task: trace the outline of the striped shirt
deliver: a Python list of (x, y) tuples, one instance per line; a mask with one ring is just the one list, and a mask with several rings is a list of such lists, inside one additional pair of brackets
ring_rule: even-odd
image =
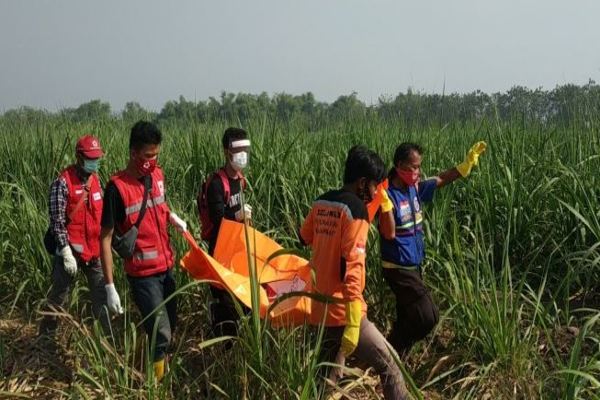
[(58, 250), (64, 248), (68, 243), (68, 238), (66, 224), (66, 211), (68, 199), (68, 189), (67, 184), (64, 178), (60, 176), (51, 184), (49, 199), (49, 211), (51, 232), (55, 235)]
[[(57, 249), (61, 249), (68, 245), (67, 218), (68, 220), (67, 209), (69, 195), (67, 183), (63, 176), (59, 176), (51, 185), (49, 199), (49, 209), (50, 225), (51, 231), (54, 235), (57, 245)], [(77, 169), (77, 174), (81, 181), (86, 181), (90, 175), (83, 175), (80, 169)], [(87, 197), (83, 200), (87, 202)]]

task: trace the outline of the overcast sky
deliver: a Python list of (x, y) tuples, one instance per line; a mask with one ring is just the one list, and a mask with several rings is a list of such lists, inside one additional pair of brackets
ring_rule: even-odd
[(157, 111), (168, 100), (184, 96), (189, 99), (206, 99), (223, 91), (273, 94), (279, 92), (297, 94), (312, 91), (319, 100), (329, 101), (354, 91), (367, 103), (376, 102), (380, 95), (394, 95), (410, 88), (426, 92), (466, 92), (478, 89), (489, 92), (506, 90), (515, 85), (550, 88), (566, 83), (586, 83), (590, 78), (600, 82), (600, 1), (596, 0), (438, 0), (383, 1), (330, 0), (183, 1), (113, 0), (92, 1), (72, 0), (0, 0), (0, 110), (27, 105), (55, 110), (98, 98), (109, 101), (116, 111), (131, 99)]

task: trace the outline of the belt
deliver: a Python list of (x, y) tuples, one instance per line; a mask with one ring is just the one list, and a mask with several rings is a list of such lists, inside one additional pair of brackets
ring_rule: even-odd
[(382, 267), (386, 269), (400, 269), (410, 271), (418, 271), (419, 269), (419, 265), (401, 265), (386, 261), (382, 260)]

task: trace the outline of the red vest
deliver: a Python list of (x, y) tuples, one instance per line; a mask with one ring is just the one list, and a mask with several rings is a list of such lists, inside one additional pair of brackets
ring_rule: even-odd
[[(152, 187), (148, 195), (147, 208), (144, 216), (140, 224), (133, 257), (125, 260), (125, 269), (128, 275), (136, 277), (147, 276), (162, 272), (173, 266), (174, 260), (174, 254), (170, 244), (168, 229), (169, 215), (170, 211), (165, 200), (165, 192), (164, 177), (161, 169), (157, 167), (151, 175), (152, 179)], [(125, 211), (125, 220), (116, 226), (119, 232), (123, 233), (129, 230), (136, 222), (142, 205), (144, 193), (144, 184), (126, 172), (122, 171), (111, 177), (111, 181), (115, 184), (123, 200)]]
[[(101, 187), (96, 173), (91, 175), (89, 181), (89, 186), (86, 191), (85, 183), (80, 180), (75, 166), (70, 166), (61, 172), (60, 176), (65, 180), (68, 190), (68, 197), (66, 209), (66, 225), (69, 244), (83, 262), (87, 262), (100, 257), (100, 230), (101, 216), (103, 204)], [(81, 204), (80, 201), (83, 195), (88, 197)]]

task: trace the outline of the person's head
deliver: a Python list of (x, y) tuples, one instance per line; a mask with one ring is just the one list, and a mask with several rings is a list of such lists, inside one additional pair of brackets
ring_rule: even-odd
[(155, 169), (162, 139), (162, 133), (156, 125), (150, 122), (140, 120), (131, 129), (129, 145), (130, 155), (130, 162), (134, 163), (138, 171), (142, 175), (149, 175)]
[(249, 157), (250, 143), (247, 132), (243, 129), (239, 128), (231, 127), (225, 130), (222, 140), (222, 143), (227, 164), (236, 171), (240, 171), (247, 166)]
[(409, 142), (404, 142), (397, 147), (394, 156), (394, 167), (390, 172), (391, 177), (395, 175), (406, 185), (409, 186), (415, 185), (419, 179), (421, 172), (421, 167), (423, 148), (417, 144)]
[(99, 141), (98, 138), (88, 134), (82, 137), (77, 141), (76, 148), (76, 153), (77, 165), (85, 172), (89, 174), (92, 173), (97, 172), (100, 160), (104, 154)]
[(385, 164), (379, 155), (375, 152), (361, 145), (356, 145), (349, 150), (345, 164), (344, 177), (344, 185), (348, 187), (352, 187), (354, 192), (364, 201), (367, 203), (373, 199), (377, 190), (377, 185), (385, 179)]

